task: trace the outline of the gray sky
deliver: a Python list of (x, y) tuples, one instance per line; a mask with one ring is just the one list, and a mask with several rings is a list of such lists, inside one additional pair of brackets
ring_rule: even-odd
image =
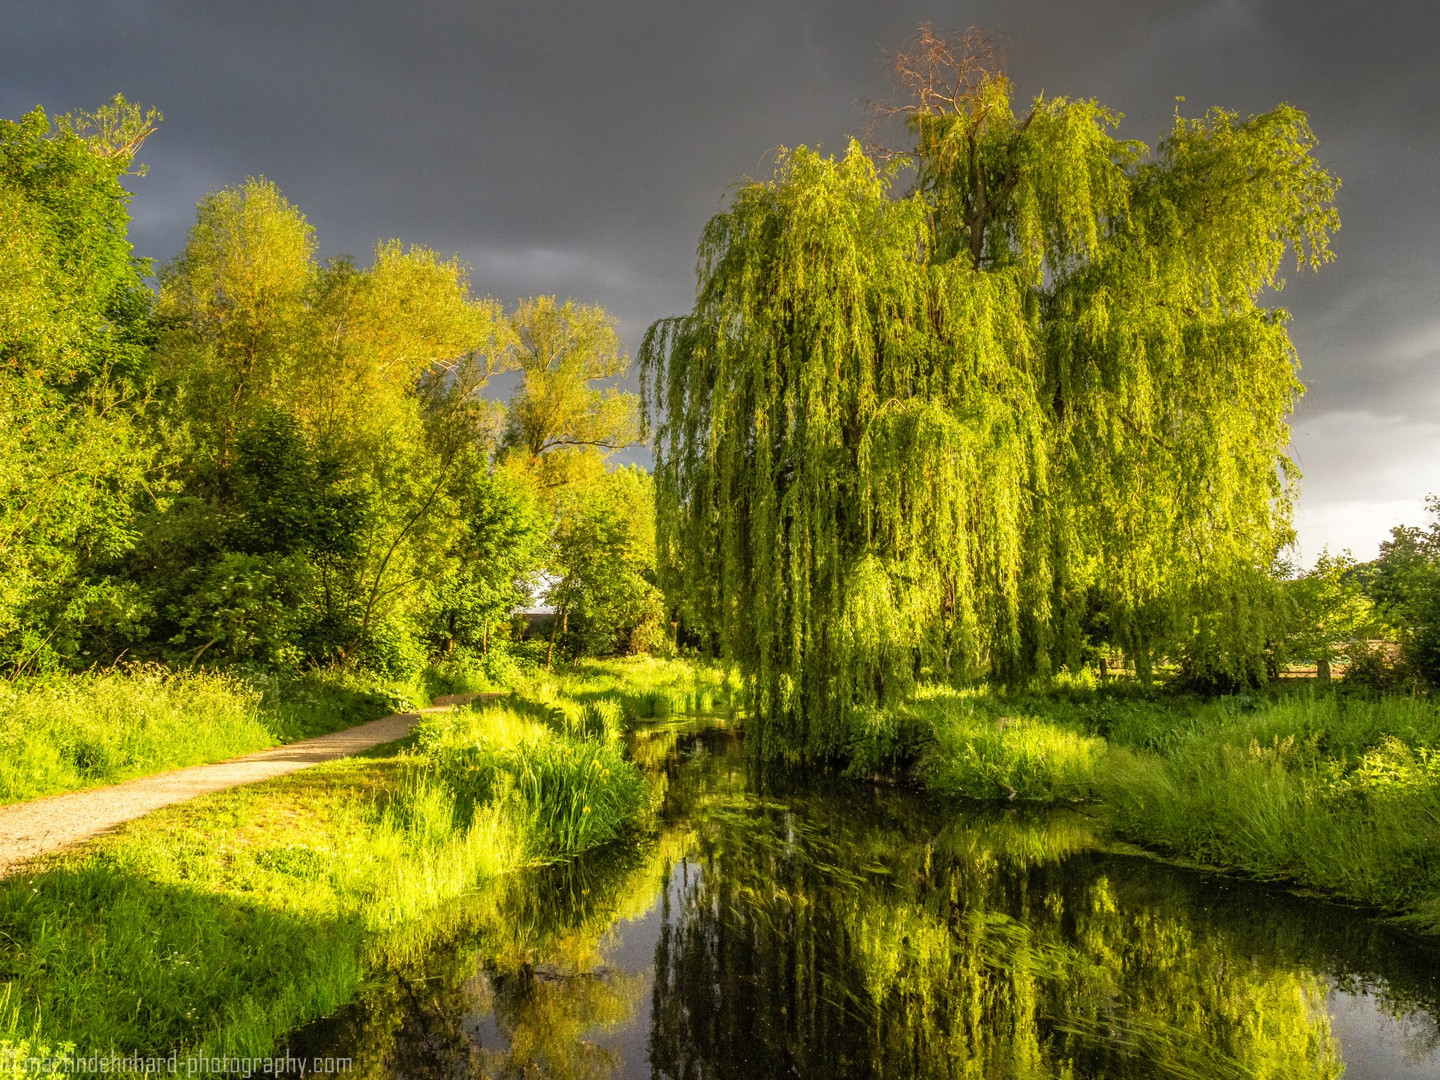
[(767, 173), (773, 147), (803, 143), (840, 152), (890, 86), (881, 51), (899, 46), (926, 18), (947, 29), (1005, 30), (1018, 93), (1093, 97), (1126, 115), (1120, 134), (1152, 142), (1167, 129), (1178, 94), (1191, 114), (1217, 104), (1249, 115), (1286, 100), (1309, 113), (1323, 163), (1342, 179), (1337, 260), (1318, 275), (1294, 275), (1284, 294), (1308, 389), (1294, 423), (1296, 452), (1306, 474), (1296, 519), (1306, 560), (1327, 543), (1368, 559), (1394, 523), (1421, 523), (1424, 495), (1440, 489), (1440, 272), (1440, 202), (1433, 193), (1440, 170), (1440, 7), (1422, 2), (1162, 2), (937, 2), (833, 0), (622, 0), (204, 2), (8, 0), (0, 11), (0, 116), (14, 118), (39, 103), (52, 113), (97, 106), (116, 92), (162, 109), (166, 121), (142, 153), (151, 175), (135, 182), (133, 238), (138, 253), (163, 261), (179, 250), (201, 195), (254, 174), (269, 176), (317, 227), (322, 252), (367, 255), (378, 238), (397, 237), (458, 254), (471, 265), (474, 288), (507, 302), (545, 291), (603, 304), (617, 316), (632, 351), (651, 320), (690, 308), (698, 233), (738, 179)]

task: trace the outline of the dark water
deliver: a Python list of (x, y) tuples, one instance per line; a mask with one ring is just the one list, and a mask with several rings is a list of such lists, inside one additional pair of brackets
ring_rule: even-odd
[(911, 792), (851, 784), (763, 782), (748, 769), (737, 739), (725, 732), (669, 726), (636, 736), (635, 758), (665, 778), (667, 793), (659, 839), (504, 882), (456, 907), (425, 937), (396, 945), (392, 966), (354, 1007), (293, 1036), (294, 1052), (352, 1057), (362, 1076), (699, 1078), (844, 1077), (1069, 1078), (1440, 1078), (1440, 951), (1355, 911), (1262, 886), (1209, 877), (1113, 850), (1093, 821), (1073, 811), (990, 811), (933, 803)]

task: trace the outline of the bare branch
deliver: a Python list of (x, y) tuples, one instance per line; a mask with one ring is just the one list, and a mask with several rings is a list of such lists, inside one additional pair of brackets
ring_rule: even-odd
[(872, 117), (866, 136), (866, 150), (880, 157), (889, 157), (900, 152), (877, 143), (875, 135), (879, 123), (896, 116), (905, 117), (955, 115), (967, 113), (985, 85), (1004, 73), (1005, 58), (1003, 46), (1006, 37), (998, 32), (986, 33), (975, 27), (959, 32), (938, 32), (929, 21), (923, 23), (907, 45), (888, 56), (895, 83), (894, 100), (871, 103)]

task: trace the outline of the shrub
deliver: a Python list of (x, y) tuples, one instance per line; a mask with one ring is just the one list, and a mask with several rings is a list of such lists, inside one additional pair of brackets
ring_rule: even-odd
[(1409, 662), (1401, 655), (1394, 655), (1383, 645), (1358, 645), (1349, 651), (1343, 682), (1346, 687), (1376, 695), (1394, 693), (1415, 692), (1418, 688), (1418, 680)]

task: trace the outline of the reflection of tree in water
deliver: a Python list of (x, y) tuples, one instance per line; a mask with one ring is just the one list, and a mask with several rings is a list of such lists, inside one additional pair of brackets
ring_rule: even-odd
[(623, 1063), (619, 1051), (593, 1042), (595, 1033), (611, 1031), (630, 1022), (644, 990), (644, 976), (605, 970), (562, 974), (553, 971), (528, 969), (494, 979), (494, 1019), (507, 1045), (503, 1048), (479, 1052), (479, 1075), (505, 1080), (546, 1076), (558, 1080), (598, 1080), (615, 1076)]
[(290, 1048), (304, 1055), (351, 1055), (359, 1077), (599, 1078), (613, 1076), (620, 1063), (617, 1053), (593, 1042), (596, 1035), (631, 1022), (645, 989), (646, 975), (615, 971), (604, 960), (604, 938), (620, 920), (638, 917), (654, 904), (670, 863), (690, 842), (688, 831), (674, 828), (643, 844), (617, 845), (578, 862), (545, 868), (493, 883), (446, 919), (453, 933), (447, 949), (417, 949), (404, 940), (387, 956), (387, 976), (374, 981), (364, 999), (331, 1020), (297, 1034)]
[(1255, 943), (1190, 926), (1185, 906), (1123, 905), (1097, 861), (1068, 854), (1094, 845), (1083, 818), (1054, 815), (1031, 822), (1018, 815), (998, 815), (935, 834), (913, 798), (880, 796), (866, 812), (855, 800), (814, 795), (712, 813), (701, 832), (697, 867), (666, 911), (656, 964), (650, 1059), (658, 1074), (680, 1078), (797, 1076), (992, 1077), (1337, 1077), (1341, 1071), (1325, 1008), (1326, 983), (1252, 950)]
[[(1210, 880), (1144, 859), (1103, 854), (1095, 823), (1078, 813), (948, 810), (908, 793), (850, 785), (759, 783), (730, 737), (703, 737), (670, 726), (644, 748), (649, 763), (671, 774), (658, 837), (503, 882), (454, 917), (448, 947), (396, 950), (391, 973), (329, 1038), (330, 1052), (353, 1053), (362, 1075), (516, 1078), (646, 1076), (693, 1080), (709, 1077), (983, 1077), (987, 1080), (1190, 1078), (1197, 1080), (1335, 1078), (1341, 1071), (1325, 1008), (1326, 974), (1382, 994), (1397, 1012), (1436, 1016), (1436, 984), (1413, 942), (1355, 914), (1241, 883)], [(647, 1062), (621, 1060), (605, 1035), (635, 1024), (647, 976), (617, 971), (606, 960), (611, 928), (648, 912), (658, 934)]]
[[(418, 1078), (478, 1077), (511, 1080), (545, 1077), (560, 1080), (598, 1080), (614, 1076), (621, 1062), (617, 1053), (592, 1041), (596, 1034), (629, 1023), (644, 992), (644, 976), (607, 971), (567, 972), (526, 966), (513, 971), (475, 974), (461, 981), (412, 973), (395, 977), (383, 993), (369, 998), (364, 1022), (345, 1032), (331, 1032), (329, 1052), (353, 1056), (359, 1077), (400, 1076)], [(311, 1048), (301, 1047), (304, 1056), (312, 1056)]]

